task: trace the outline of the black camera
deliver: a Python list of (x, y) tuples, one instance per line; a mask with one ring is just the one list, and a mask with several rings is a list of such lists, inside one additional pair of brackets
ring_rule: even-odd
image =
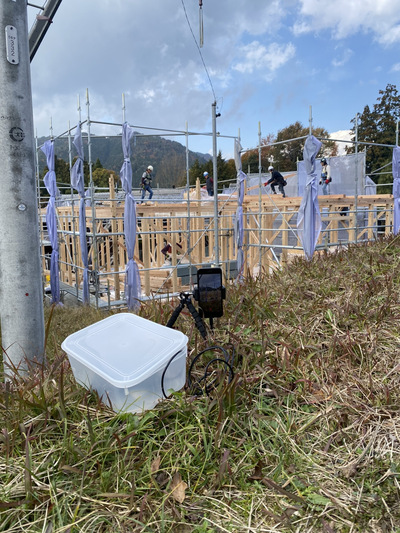
[(204, 317), (207, 318), (219, 317), (223, 316), (223, 300), (226, 296), (226, 290), (222, 283), (222, 270), (218, 267), (213, 267), (209, 268), (202, 268), (197, 271), (197, 285), (194, 290), (193, 295), (195, 299), (198, 303)]

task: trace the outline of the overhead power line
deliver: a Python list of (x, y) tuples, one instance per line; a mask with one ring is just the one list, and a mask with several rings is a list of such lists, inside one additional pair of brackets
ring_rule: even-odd
[(191, 32), (197, 48), (203, 65), (210, 85), (212, 93), (213, 93), (214, 101), (216, 101), (216, 97), (213, 85), (206, 65), (199, 45), (193, 31), (189, 20), (184, 2), (184, 0), (181, 0), (181, 1), (185, 15), (189, 28)]

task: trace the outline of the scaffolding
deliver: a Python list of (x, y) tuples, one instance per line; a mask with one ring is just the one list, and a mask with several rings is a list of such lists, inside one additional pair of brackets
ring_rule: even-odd
[[(238, 198), (237, 184), (225, 188), (213, 197), (208, 197), (201, 188), (199, 179), (194, 187), (189, 185), (189, 140), (192, 135), (214, 135), (209, 133), (169, 130), (139, 126), (130, 127), (150, 131), (145, 135), (170, 136), (184, 136), (186, 143), (186, 168), (187, 182), (184, 188), (169, 190), (156, 189), (152, 202), (140, 202), (139, 189), (132, 189), (136, 199), (137, 231), (134, 258), (139, 268), (143, 299), (171, 297), (184, 290), (192, 290), (197, 268), (207, 266), (221, 266), (227, 283), (238, 279), (237, 250), (237, 225), (236, 214)], [(126, 301), (124, 292), (127, 252), (124, 240), (124, 195), (116, 190), (115, 178), (110, 175), (108, 192), (95, 193), (92, 174), (91, 146), (100, 136), (91, 137), (91, 129), (94, 124), (120, 131), (124, 123), (92, 121), (89, 114), (89, 98), (87, 94), (87, 119), (81, 123), (80, 106), (78, 99), (79, 124), (86, 124), (90, 181), (86, 210), (86, 239), (89, 260), (90, 304), (99, 308), (126, 307)], [(292, 184), (297, 194), (286, 198), (271, 196), (263, 185), (264, 178), (260, 164), (256, 183), (246, 179), (243, 206), (243, 245), (244, 259), (242, 276), (256, 276), (283, 266), (294, 258), (304, 254), (297, 234), (296, 221), (301, 202), (301, 168), (287, 177), (288, 187)], [(354, 166), (354, 194), (334, 194), (319, 197), (323, 227), (316, 248), (316, 253), (345, 247), (350, 243), (371, 240), (392, 231), (393, 207), (393, 195), (365, 194), (365, 173), (360, 174), (359, 160), (364, 154), (357, 154), (356, 163), (346, 164), (350, 169)], [(61, 292), (72, 294), (78, 301), (82, 301), (82, 281), (84, 268), (81, 259), (78, 216), (79, 196), (71, 190), (56, 201), (59, 244), (59, 267)], [(41, 253), (45, 287), (49, 273), (50, 250), (45, 221), (45, 211), (39, 185), (39, 164), (37, 160), (38, 191), (40, 211)], [(76, 127), (71, 127), (59, 137), (68, 137), (70, 169), (73, 161), (71, 136)], [(259, 131), (259, 154), (263, 147)], [(125, 120), (125, 107), (123, 98), (123, 120)], [(236, 141), (237, 137), (225, 136)], [(108, 133), (105, 137), (116, 135)]]

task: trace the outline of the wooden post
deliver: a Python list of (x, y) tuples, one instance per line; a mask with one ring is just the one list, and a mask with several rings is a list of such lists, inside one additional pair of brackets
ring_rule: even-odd
[(156, 237), (155, 233), (157, 228), (156, 227), (156, 223), (154, 219), (152, 219), (152, 220), (149, 224), (149, 230), (151, 231), (150, 236), (149, 242), (150, 250), (150, 256), (151, 264), (155, 266), (156, 264)]
[(369, 203), (371, 204), (368, 204), (368, 239), (373, 239), (374, 237), (374, 226), (373, 228), (374, 222), (374, 213), (373, 204)]
[(247, 217), (248, 206), (243, 204), (243, 229), (244, 233), (242, 247), (244, 254), (244, 261), (243, 268), (242, 272), (245, 277), (249, 274), (249, 258), (251, 252), (249, 246), (249, 240), (248, 215)]
[(199, 256), (199, 245), (195, 246), (195, 242), (196, 243), (198, 238), (197, 227), (197, 220), (198, 212), (196, 211), (191, 211), (191, 215), (189, 219), (189, 230), (191, 233), (191, 242), (190, 244), (192, 248), (191, 253), (191, 261), (195, 263), (199, 262), (198, 258)]
[(113, 256), (114, 283), (115, 300), (120, 300), (120, 289), (119, 266), (119, 250), (117, 230), (117, 222), (116, 218), (117, 214), (117, 209), (115, 201), (115, 183), (114, 176), (110, 173), (109, 180), (109, 189), (111, 205), (111, 212), (112, 216), (111, 223), (112, 236)]
[(391, 225), (391, 207), (392, 207), (389, 202), (385, 203), (385, 236), (389, 235), (390, 234), (392, 230)]
[(356, 231), (355, 226), (356, 216), (358, 214), (354, 212), (355, 208), (355, 205), (354, 200), (350, 205), (350, 210), (348, 218), (349, 219), (348, 240), (350, 242), (355, 242), (356, 238)]
[(201, 201), (201, 193), (200, 178), (197, 178), (196, 181), (196, 197), (199, 202)]
[(171, 255), (172, 275), (172, 279), (173, 291), (177, 293), (178, 287), (177, 270), (176, 266), (177, 264), (177, 235), (175, 232), (177, 229), (177, 224), (176, 213), (175, 213), (171, 220)]
[[(60, 239), (58, 235), (59, 249), (59, 258), (60, 280), (66, 283), (70, 283), (68, 272), (68, 266), (66, 250), (67, 243), (66, 243), (65, 239)], [(65, 235), (64, 217), (58, 217), (59, 225), (63, 235)]]
[[(207, 232), (208, 236), (208, 261), (211, 262), (215, 262), (216, 258), (214, 254), (215, 248), (215, 242), (214, 219), (212, 214), (209, 214), (208, 218), (209, 222), (208, 224), (212, 221), (208, 228)], [(204, 212), (203, 215), (203, 219), (202, 217), (204, 227), (206, 226), (205, 221)]]
[(333, 207), (332, 220), (330, 226), (332, 230), (330, 236), (331, 234), (331, 242), (338, 243), (339, 237), (339, 231), (338, 233), (339, 225), (339, 220), (338, 220), (340, 215), (338, 212), (338, 206), (336, 203)]
[[(273, 229), (273, 220), (272, 205), (270, 204), (263, 203), (264, 211), (262, 217), (263, 222), (262, 227), (262, 244), (267, 244), (272, 246), (274, 238)], [(267, 252), (268, 253), (263, 254), (263, 258), (262, 265), (264, 268), (266, 273), (269, 274), (272, 261), (272, 253), (270, 247)]]
[(165, 261), (165, 257), (163, 253), (161, 251), (164, 247), (164, 241), (165, 235), (163, 232), (163, 224), (162, 219), (156, 219), (155, 224), (156, 226), (155, 230), (156, 236), (155, 235), (156, 241), (156, 248), (157, 252), (156, 265), (157, 267), (161, 267), (164, 263)]
[(229, 278), (230, 264), (231, 259), (228, 254), (228, 246), (229, 232), (226, 226), (226, 217), (221, 215), (220, 224), (220, 252), (222, 265), (226, 265), (223, 268), (224, 277)]
[(203, 263), (205, 256), (205, 240), (206, 236), (204, 232), (204, 218), (199, 205), (196, 214), (196, 237), (195, 242), (199, 241), (198, 242), (197, 247), (198, 252), (197, 255), (197, 259), (198, 263)]
[[(147, 232), (149, 231), (149, 223), (147, 218), (142, 218), (142, 244), (143, 258), (143, 262), (145, 269), (149, 269), (151, 267), (150, 252), (150, 236)], [(146, 296), (150, 296), (150, 271), (146, 270), (144, 275), (145, 277), (145, 292)]]
[[(281, 234), (281, 238), (282, 246), (287, 246), (289, 241), (289, 230), (288, 232), (290, 217), (290, 212), (288, 216), (287, 210), (287, 206), (285, 205), (282, 209), (282, 215)], [(287, 260), (287, 248), (282, 247), (281, 258), (281, 262), (286, 264)]]

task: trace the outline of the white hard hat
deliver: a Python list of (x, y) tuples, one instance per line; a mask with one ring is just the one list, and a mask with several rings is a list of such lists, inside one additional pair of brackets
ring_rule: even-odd
[(203, 174), (204, 177), (208, 175), (208, 173), (206, 170)]
[(274, 169), (274, 167), (270, 165), (268, 168), (268, 171), (270, 171)]
[(153, 170), (153, 166), (150, 165), (146, 168), (152, 172)]

